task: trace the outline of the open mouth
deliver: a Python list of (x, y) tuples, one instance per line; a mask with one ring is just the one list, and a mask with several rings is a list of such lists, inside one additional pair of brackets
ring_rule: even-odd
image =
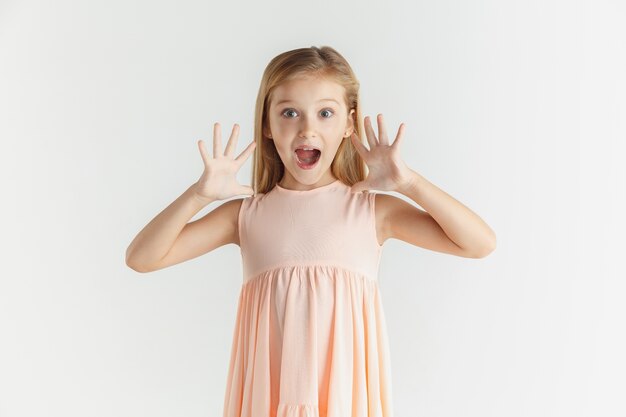
[(321, 155), (321, 151), (316, 149), (310, 150), (297, 149), (295, 152), (298, 166), (304, 169), (310, 169), (314, 167), (320, 159)]

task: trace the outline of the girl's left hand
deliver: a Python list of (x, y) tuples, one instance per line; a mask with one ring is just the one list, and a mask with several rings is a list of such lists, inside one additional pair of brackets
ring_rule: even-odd
[(369, 116), (366, 116), (364, 120), (367, 139), (370, 146), (369, 150), (365, 147), (356, 133), (352, 133), (351, 139), (357, 151), (364, 160), (368, 167), (369, 171), (368, 175), (365, 180), (355, 183), (351, 188), (353, 193), (365, 190), (372, 189), (383, 191), (397, 191), (410, 183), (412, 177), (413, 171), (405, 164), (400, 155), (399, 145), (404, 134), (405, 124), (401, 124), (393, 144), (389, 146), (389, 143), (382, 114), (378, 114), (377, 118), (378, 126), (378, 140), (376, 137), (373, 130)]

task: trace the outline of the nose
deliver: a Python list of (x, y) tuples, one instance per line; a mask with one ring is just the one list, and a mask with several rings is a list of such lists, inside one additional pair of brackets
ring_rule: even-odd
[(306, 115), (303, 115), (300, 125), (299, 134), (298, 136), (303, 138), (314, 137), (316, 136), (315, 123), (314, 118), (310, 117)]

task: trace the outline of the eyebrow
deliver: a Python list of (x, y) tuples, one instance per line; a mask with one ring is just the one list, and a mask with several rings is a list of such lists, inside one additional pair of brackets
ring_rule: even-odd
[[(327, 101), (334, 101), (335, 103), (340, 104), (337, 100), (330, 98), (326, 98), (324, 99), (318, 100), (318, 102)], [(285, 103), (292, 102), (292, 100), (285, 99), (276, 103), (276, 105), (279, 105)]]

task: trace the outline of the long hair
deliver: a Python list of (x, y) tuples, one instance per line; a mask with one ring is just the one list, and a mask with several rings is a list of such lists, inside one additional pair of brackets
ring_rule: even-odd
[[(362, 139), (361, 110), (359, 91), (359, 81), (345, 58), (330, 46), (313, 47), (307, 48), (300, 48), (281, 53), (272, 59), (264, 70), (257, 97), (255, 109), (254, 138), (256, 145), (252, 165), (252, 185), (255, 194), (269, 192), (283, 176), (285, 168), (273, 141), (264, 135), (265, 127), (269, 125), (268, 109), (275, 88), (285, 82), (304, 76), (312, 76), (331, 80), (343, 86), (345, 91), (345, 102), (349, 112), (354, 108), (354, 133)], [(350, 186), (365, 179), (367, 166), (356, 150), (349, 137), (342, 140), (330, 168), (334, 176), (344, 183)]]

